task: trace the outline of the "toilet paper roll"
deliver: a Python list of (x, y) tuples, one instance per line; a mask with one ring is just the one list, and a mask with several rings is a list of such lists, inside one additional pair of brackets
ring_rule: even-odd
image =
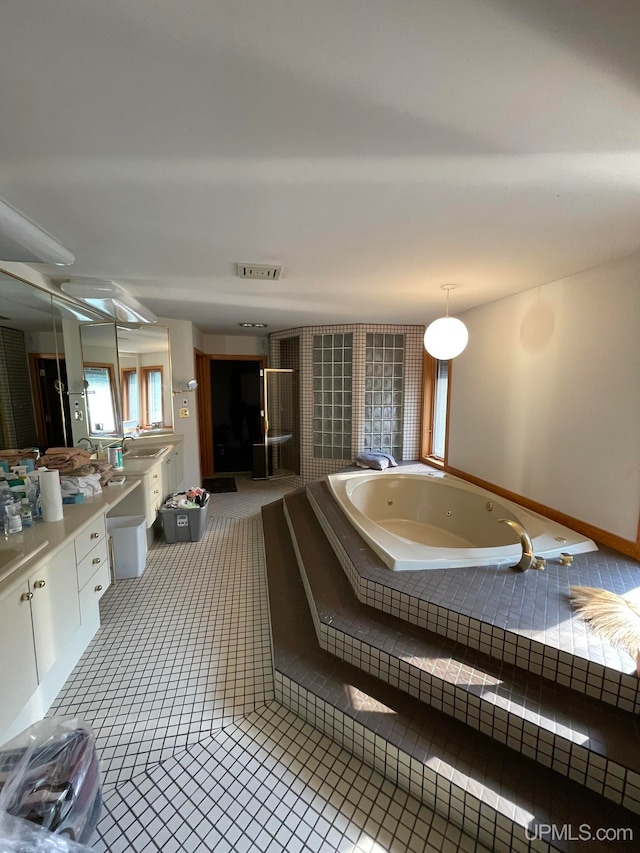
[(48, 522), (53, 522), (63, 520), (63, 505), (60, 481), (60, 475), (58, 470), (40, 471), (39, 478), (40, 491), (42, 507), (43, 521)]

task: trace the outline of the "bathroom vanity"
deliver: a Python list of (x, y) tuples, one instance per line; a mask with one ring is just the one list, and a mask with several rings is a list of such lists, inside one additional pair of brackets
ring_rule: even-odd
[(153, 443), (140, 439), (129, 444), (124, 455), (124, 473), (127, 479), (131, 476), (141, 479), (141, 487), (127, 496), (122, 503), (118, 515), (128, 515), (145, 516), (147, 528), (151, 528), (166, 495), (177, 492), (181, 486), (184, 476), (183, 446), (178, 437), (171, 436), (171, 441), (162, 443), (156, 438)]
[(21, 533), (0, 539), (0, 682), (3, 698), (0, 704), (0, 743), (4, 743), (45, 714), (100, 626), (99, 601), (112, 582), (106, 522), (108, 516), (144, 515), (150, 529), (166, 494), (177, 491), (183, 480), (182, 442), (178, 436), (170, 443), (135, 441), (124, 459), (125, 483), (120, 486), (106, 486), (100, 495), (86, 499), (83, 504), (64, 505), (64, 518), (58, 522), (38, 522)]

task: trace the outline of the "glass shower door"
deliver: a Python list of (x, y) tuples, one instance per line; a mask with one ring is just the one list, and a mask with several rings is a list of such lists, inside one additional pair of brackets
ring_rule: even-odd
[(300, 469), (299, 452), (299, 396), (296, 370), (268, 368), (263, 370), (264, 392), (264, 438), (265, 468), (267, 478), (287, 476), (298, 474)]

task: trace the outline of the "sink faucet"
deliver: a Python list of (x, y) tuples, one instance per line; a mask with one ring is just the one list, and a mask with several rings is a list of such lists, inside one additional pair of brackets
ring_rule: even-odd
[(511, 567), (523, 572), (528, 570), (533, 565), (534, 559), (533, 546), (531, 538), (523, 526), (518, 522), (514, 520), (501, 518), (496, 520), (500, 523), (505, 523), (513, 529), (519, 538), (522, 549), (522, 555), (518, 563)]
[(128, 439), (132, 441), (134, 441), (136, 437), (132, 435), (125, 435), (122, 440), (122, 444), (123, 454), (126, 453), (126, 447), (125, 443)]
[(76, 443), (80, 446), (82, 442), (88, 442), (88, 447), (92, 453), (97, 451), (98, 449), (97, 445), (92, 442), (88, 437), (81, 437)]

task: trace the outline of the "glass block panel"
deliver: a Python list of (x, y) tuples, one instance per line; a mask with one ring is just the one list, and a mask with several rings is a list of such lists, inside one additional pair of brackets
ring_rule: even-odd
[(325, 334), (313, 336), (313, 368), (314, 390), (321, 388), (318, 399), (314, 396), (314, 403), (322, 403), (321, 411), (322, 421), (314, 419), (313, 429), (314, 458), (347, 459), (351, 454), (351, 439), (352, 429), (351, 418), (352, 388), (351, 384), (353, 353), (353, 334)]
[(401, 459), (402, 451), (403, 417), (403, 374), (405, 342), (405, 335), (367, 333), (365, 355), (365, 401), (364, 420), (365, 448), (377, 449), (390, 453)]

